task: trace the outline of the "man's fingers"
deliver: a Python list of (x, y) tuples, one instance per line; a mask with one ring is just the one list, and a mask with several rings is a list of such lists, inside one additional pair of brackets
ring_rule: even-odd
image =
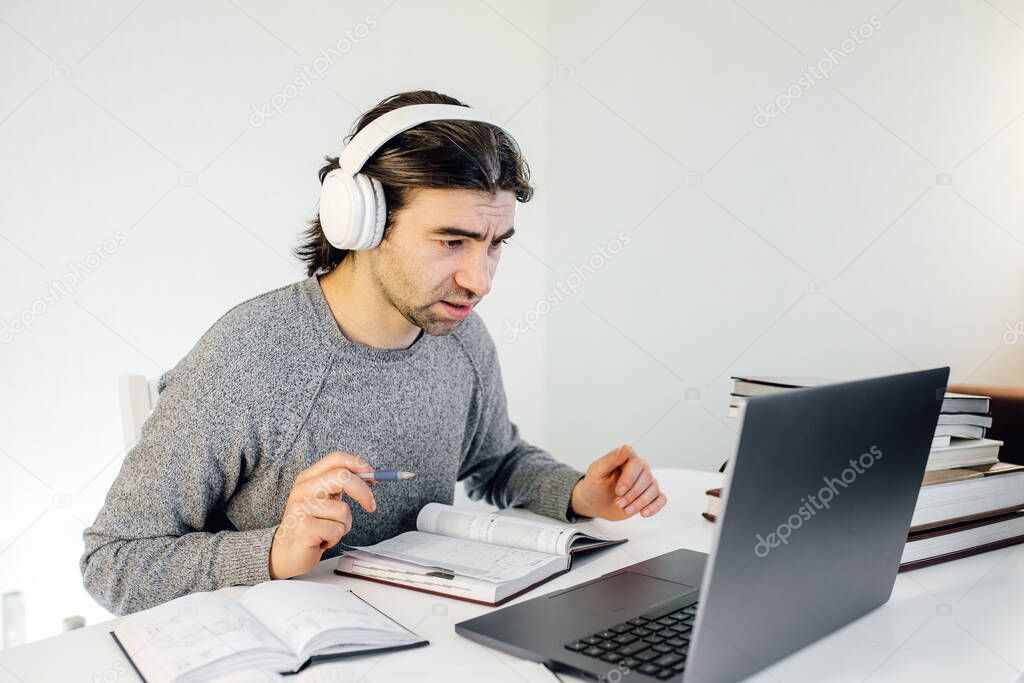
[(588, 469), (588, 474), (599, 477), (608, 475), (624, 463), (632, 456), (636, 455), (634, 450), (628, 445), (624, 445), (608, 453), (592, 463)]
[(350, 527), (352, 519), (351, 508), (347, 502), (333, 498), (328, 498), (324, 499), (306, 499), (301, 509), (307, 516), (331, 521), (335, 521), (344, 523)]
[(354, 454), (337, 451), (329, 453), (312, 465), (301, 471), (296, 478), (295, 483), (300, 483), (308, 479), (319, 476), (337, 468), (347, 468), (354, 472), (368, 472), (374, 469), (359, 456)]
[(656, 500), (660, 492), (657, 484), (651, 484), (648, 488), (641, 493), (634, 501), (627, 505), (624, 509), (627, 514), (632, 514), (643, 509)]
[(317, 477), (308, 479), (296, 485), (302, 497), (321, 498), (328, 498), (336, 494), (345, 493), (354, 499), (366, 510), (371, 512), (376, 509), (375, 500), (367, 484), (350, 470), (343, 468), (338, 468), (327, 472)]
[(649, 472), (646, 462), (637, 456), (633, 456), (628, 459), (621, 469), (621, 472), (615, 485), (615, 494), (624, 498), (629, 502), (644, 489), (633, 491), (630, 489), (635, 489), (640, 482), (642, 476), (645, 472)]
[(372, 467), (356, 454), (339, 451), (334, 451), (327, 454), (316, 462), (300, 472), (295, 483), (299, 483), (307, 479), (321, 475), (331, 470), (344, 467), (355, 472), (372, 471)]
[(654, 502), (641, 510), (641, 516), (648, 517), (656, 513), (662, 509), (667, 502), (667, 498), (663, 493), (658, 495)]
[(350, 528), (348, 524), (340, 522), (315, 518), (310, 518), (306, 525), (306, 529), (309, 534), (307, 541), (310, 547), (318, 546), (324, 550), (337, 544)]
[[(637, 498), (653, 484), (654, 480), (651, 471), (645, 466), (643, 466), (638, 476), (626, 492), (617, 498), (616, 503), (623, 508), (634, 503)], [(618, 492), (619, 486), (615, 491)]]

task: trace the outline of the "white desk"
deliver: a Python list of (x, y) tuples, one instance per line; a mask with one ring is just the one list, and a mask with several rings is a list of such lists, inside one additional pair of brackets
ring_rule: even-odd
[[(759, 683), (799, 681), (895, 681), (1018, 681), (1024, 668), (1024, 545), (899, 575), (891, 601), (865, 617), (766, 670), (750, 680)], [(332, 583), (350, 589), (432, 642), (428, 647), (353, 661), (319, 664), (288, 680), (298, 683), (313, 681), (400, 681), (404, 680), (531, 681), (556, 680), (542, 669), (463, 639), (454, 633), (454, 623), (485, 613), (489, 608), (332, 574), (335, 560), (326, 560), (300, 579)], [(669, 498), (669, 505), (653, 519), (636, 518), (618, 523), (599, 521), (588, 523), (599, 529), (631, 538), (628, 543), (578, 558), (573, 570), (525, 596), (521, 600), (582, 582), (618, 568), (680, 547), (708, 551), (712, 526), (699, 516), (705, 505), (704, 490), (719, 483), (721, 475), (685, 470), (657, 470), (655, 474)], [(95, 681), (124, 683), (139, 680), (108, 634), (117, 620), (113, 620), (0, 652), (0, 683), (39, 681)], [(246, 587), (222, 589), (237, 597)]]

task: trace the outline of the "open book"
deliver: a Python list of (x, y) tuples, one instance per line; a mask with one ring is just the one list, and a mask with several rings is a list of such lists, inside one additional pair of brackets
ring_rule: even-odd
[(295, 673), (309, 662), (371, 652), (409, 648), (429, 644), (350, 592), (333, 585), (297, 580), (277, 580), (260, 583), (246, 591), (238, 601), (219, 591), (193, 593), (123, 618), (110, 633), (146, 683), (203, 681), (230, 673), (249, 671), (257, 678), (260, 672)]
[(334, 573), (363, 578), (488, 605), (500, 604), (570, 569), (572, 556), (576, 553), (626, 542), (567, 525), (529, 520), (491, 512), (473, 512), (438, 503), (430, 503), (421, 509), (416, 519), (416, 529), (370, 546), (346, 547), (339, 559)]

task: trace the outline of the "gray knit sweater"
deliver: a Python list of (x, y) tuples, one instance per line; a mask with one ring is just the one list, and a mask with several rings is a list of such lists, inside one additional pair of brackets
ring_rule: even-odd
[[(374, 466), (416, 471), (415, 479), (373, 486), (378, 510), (369, 513), (352, 501), (353, 526), (342, 542), (352, 545), (370, 544), (414, 528), (417, 512), (429, 501), (452, 503), (456, 481), (464, 481), (469, 496), (502, 507), (522, 507), (566, 522), (572, 487), (583, 474), (523, 441), (508, 417), (500, 369), (493, 342), (478, 315), (472, 313), (453, 334), (441, 338), (424, 334), (408, 349), (382, 350), (349, 341), (338, 329), (316, 276), (243, 302), (218, 320), (179, 364), (159, 379), (159, 402), (125, 460), (93, 525), (83, 533), (85, 548), (80, 563), (85, 588), (102, 606), (119, 615), (144, 609), (188, 593), (269, 580), (269, 550), (296, 475), (329, 452), (339, 450), (357, 454)], [(324, 559), (339, 555), (340, 544), (325, 551)]]

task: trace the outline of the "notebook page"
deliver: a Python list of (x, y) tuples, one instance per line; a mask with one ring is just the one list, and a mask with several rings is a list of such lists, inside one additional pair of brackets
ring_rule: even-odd
[(604, 541), (612, 538), (586, 532), (576, 527), (561, 524), (541, 522), (504, 515), (493, 512), (476, 512), (461, 510), (452, 506), (439, 503), (429, 503), (418, 513), (416, 525), (418, 530), (431, 533), (551, 554), (567, 555), (573, 540), (582, 534)]
[(260, 583), (246, 591), (239, 601), (299, 656), (300, 662), (326, 648), (334, 652), (418, 642), (419, 638), (348, 591), (335, 585), (297, 580), (279, 580)]
[(410, 531), (370, 546), (355, 546), (357, 550), (423, 566), (449, 571), (457, 574), (494, 582), (512, 581), (532, 573), (540, 567), (546, 565), (564, 566), (566, 560), (558, 556), (529, 550), (415, 531)]
[(201, 669), (212, 667), (219, 669), (226, 659), (234, 658), (247, 668), (259, 665), (274, 671), (294, 670), (297, 666), (294, 657), (279, 640), (233, 599), (217, 592), (197, 592), (125, 617), (113, 630), (123, 646), (149, 681), (163, 681), (191, 675), (197, 676)]

